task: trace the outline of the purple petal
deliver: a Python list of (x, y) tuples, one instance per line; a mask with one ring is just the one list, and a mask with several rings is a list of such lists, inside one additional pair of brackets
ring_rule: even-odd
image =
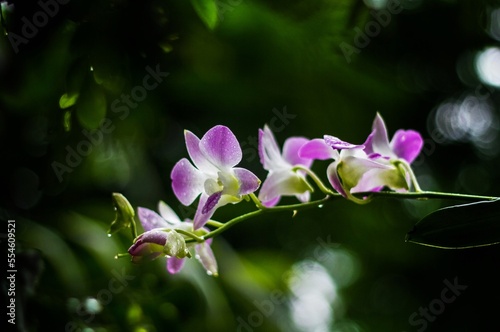
[(146, 208), (140, 207), (138, 207), (137, 210), (138, 212), (138, 216), (142, 226), (146, 232), (156, 228), (160, 228), (169, 227), (169, 224), (159, 215), (155, 212)]
[(215, 208), (215, 207), (219, 201), (222, 195), (222, 192), (217, 192), (209, 196), (206, 202), (203, 207), (202, 212), (204, 214), (208, 213), (210, 211)]
[(148, 231), (140, 235), (137, 239), (128, 250), (129, 254), (133, 256), (149, 256), (149, 258), (155, 258), (163, 253), (163, 248), (166, 242), (167, 238), (167, 232), (151, 230), (153, 231)]
[(367, 138), (368, 144), (365, 149), (367, 154), (375, 153), (379, 153), (385, 156), (392, 156), (393, 154), (390, 148), (388, 138), (386, 127), (384, 121), (378, 112), (373, 123), (372, 130), (373, 128), (372, 134)]
[(313, 160), (310, 158), (303, 158), (299, 156), (299, 151), (309, 140), (305, 138), (301, 137), (291, 137), (286, 140), (283, 147), (283, 158), (289, 163), (293, 166), (298, 165), (302, 165), (308, 168), (312, 165)]
[(412, 163), (417, 156), (420, 152), (423, 146), (423, 140), (421, 136), (418, 132), (411, 130), (398, 130), (393, 137), (390, 143), (390, 146), (393, 152), (400, 158), (405, 159), (408, 163)]
[(205, 176), (197, 169), (185, 158), (178, 161), (172, 170), (171, 174), (172, 186), (174, 193), (181, 203), (185, 205), (190, 205), (203, 190), (204, 188), (204, 182)]
[(207, 201), (208, 197), (209, 196), (205, 194), (201, 194), (197, 209), (195, 215), (193, 219), (193, 230), (196, 230), (204, 226), (206, 223), (212, 216), (216, 209), (215, 208), (210, 210), (206, 213), (201, 212)]
[(164, 246), (167, 240), (167, 233), (163, 231), (157, 230), (153, 230), (145, 232), (144, 233), (140, 235), (135, 243), (135, 244), (139, 242), (140, 244), (145, 243), (151, 243), (160, 245)]
[(218, 125), (209, 130), (202, 138), (200, 142), (200, 150), (209, 161), (220, 169), (230, 168), (238, 164), (242, 158), (242, 153), (240, 145), (236, 138), (229, 128), (221, 125)]
[(200, 139), (196, 135), (186, 129), (184, 133), (185, 136), (185, 140), (188, 153), (195, 166), (200, 170), (207, 172), (217, 172), (217, 170), (203, 154), (200, 149)]
[(272, 132), (266, 124), (263, 130), (259, 129), (259, 155), (261, 163), (264, 169), (269, 170), (282, 166), (285, 166), (286, 164), (282, 156), (281, 157), (281, 152), (274, 136)]
[(185, 258), (169, 257), (168, 259), (167, 257), (167, 262), (166, 266), (167, 270), (170, 274), (175, 274), (179, 272), (182, 268), (183, 267), (185, 262)]
[(341, 150), (344, 149), (365, 148), (364, 147), (363, 145), (356, 145), (343, 141), (336, 137), (329, 135), (324, 135), (324, 140), (327, 145), (335, 149)]
[(377, 131), (373, 130), (372, 131), (363, 144), (363, 146), (365, 146), (364, 150), (366, 154), (370, 155), (375, 153), (373, 150), (373, 138), (375, 134), (375, 132)]
[(262, 204), (267, 207), (271, 207), (276, 206), (279, 202), (281, 198), (281, 196), (274, 197), (276, 198), (264, 202), (263, 200), (262, 203)]
[(239, 193), (241, 195), (245, 195), (251, 193), (255, 191), (259, 188), (261, 182), (257, 176), (250, 171), (246, 169), (242, 168), (233, 168), (234, 174), (238, 181), (240, 186)]
[(335, 190), (344, 197), (348, 197), (343, 187), (337, 171), (338, 161), (335, 161), (328, 166), (327, 171), (327, 176), (329, 180), (330, 183)]
[(214, 276), (218, 276), (218, 269), (217, 262), (213, 253), (210, 246), (205, 242), (196, 245), (195, 248), (197, 256), (196, 256), (203, 266), (207, 272), (208, 273)]
[(306, 158), (316, 160), (323, 160), (334, 159), (338, 156), (338, 152), (328, 145), (326, 144), (324, 139), (313, 139), (306, 143), (299, 149), (298, 153), (300, 158)]
[[(181, 223), (180, 219), (177, 215), (165, 202), (161, 201), (158, 204), (158, 210), (162, 218), (170, 224), (173, 225)], [(161, 227), (165, 227), (167, 226), (163, 226)]]

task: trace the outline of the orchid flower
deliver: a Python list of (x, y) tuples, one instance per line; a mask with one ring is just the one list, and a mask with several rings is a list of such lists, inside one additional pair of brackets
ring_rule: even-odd
[[(330, 183), (341, 195), (359, 203), (364, 203), (368, 201), (354, 197), (352, 194), (362, 192), (378, 191), (385, 187), (398, 191), (408, 191), (412, 182), (410, 163), (417, 157), (423, 145), (423, 141), (419, 133), (411, 130), (398, 130), (389, 144), (386, 128), (381, 116), (377, 114), (373, 126), (373, 130), (363, 145), (355, 145), (341, 140), (333, 136), (325, 135), (323, 139), (315, 139), (305, 144), (299, 151), (299, 155), (304, 158), (310, 158), (323, 160), (334, 159), (327, 169), (327, 175)], [(414, 186), (418, 186), (414, 180)]]
[(301, 137), (291, 137), (286, 140), (283, 147), (283, 153), (281, 153), (273, 134), (266, 124), (263, 130), (259, 129), (259, 152), (260, 160), (265, 170), (269, 171), (266, 179), (262, 185), (258, 197), (262, 202), (264, 206), (270, 207), (276, 205), (282, 196), (290, 196), (294, 195), (302, 202), (307, 202), (310, 198), (310, 193), (313, 189), (305, 179), (305, 175), (303, 171), (294, 171), (294, 166), (300, 165), (307, 168), (311, 166), (313, 160), (299, 157), (298, 152), (301, 146), (308, 142), (308, 139)]
[(167, 204), (160, 200), (158, 207), (160, 215), (153, 211), (142, 207), (138, 207), (138, 215), (145, 232), (138, 237), (128, 251), (132, 256), (132, 262), (139, 262), (144, 256), (150, 259), (154, 259), (163, 256), (167, 256), (167, 271), (172, 274), (179, 272), (182, 268), (185, 262), (185, 257), (192, 257), (188, 249), (193, 246), (196, 254), (195, 257), (199, 260), (206, 270), (208, 274), (217, 275), (217, 263), (210, 247), (212, 239), (208, 239), (201, 243), (190, 243), (186, 244), (183, 236), (175, 231), (177, 229), (189, 232), (202, 233), (208, 233), (209, 229), (203, 228), (195, 232), (193, 228), (193, 224), (188, 218), (183, 222)]
[(384, 186), (396, 191), (404, 191), (409, 190), (410, 180), (405, 172), (385, 158), (376, 155), (372, 156), (367, 155), (364, 149), (365, 145), (351, 145), (332, 136), (325, 135), (325, 143), (334, 149), (340, 149), (339, 158), (332, 163), (327, 169), (327, 175), (330, 182), (335, 189), (341, 194), (359, 203), (364, 203), (364, 200), (359, 200), (350, 194), (362, 192), (380, 191)]
[(187, 150), (194, 166), (185, 157), (176, 163), (171, 173), (172, 185), (174, 193), (181, 203), (188, 206), (200, 195), (200, 198), (193, 222), (195, 230), (201, 228), (211, 217), (217, 208), (230, 203), (239, 203), (244, 195), (252, 193), (258, 189), (260, 181), (253, 173), (246, 169), (235, 167), (242, 159), (242, 151), (239, 143), (230, 129), (221, 125), (212, 128), (200, 139), (190, 131), (185, 130), (185, 138)]

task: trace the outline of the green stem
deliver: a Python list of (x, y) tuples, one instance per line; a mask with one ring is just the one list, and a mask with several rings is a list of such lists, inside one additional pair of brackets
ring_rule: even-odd
[(407, 162), (403, 160), (399, 160), (397, 163), (398, 167), (401, 166), (403, 166), (404, 170), (410, 175), (410, 178), (414, 188), (415, 192), (422, 192), (415, 175), (411, 167)]
[(204, 242), (204, 237), (200, 237), (195, 234), (191, 232), (186, 231), (181, 229), (174, 229), (176, 232), (190, 237), (197, 242), (202, 243), (200, 242)]
[(321, 180), (313, 171), (306, 167), (304, 167), (300, 165), (295, 165), (292, 170), (294, 171), (299, 170), (304, 171), (315, 183), (318, 187), (325, 195), (334, 196), (340, 195), (338, 193), (334, 192), (325, 186), (323, 182)]
[(225, 224), (214, 220), (209, 220), (207, 223), (207, 225), (212, 226), (218, 228), (222, 227)]
[(114, 258), (117, 259), (126, 257), (130, 257), (130, 254), (128, 253), (120, 253), (116, 254)]
[(466, 201), (476, 201), (495, 200), (500, 198), (500, 197), (463, 194), (453, 193), (448, 193), (428, 191), (412, 192), (397, 192), (382, 191), (378, 192), (372, 192), (356, 193), (352, 195), (361, 197), (371, 195), (375, 198), (376, 197), (386, 197), (406, 199), (448, 199)]
[[(298, 211), (316, 207), (320, 207), (325, 203), (335, 198), (343, 197), (340, 194), (332, 192), (323, 185), (321, 181), (316, 182), (315, 178), (317, 178), (313, 172), (311, 176), (321, 190), (331, 193), (322, 199), (304, 203), (277, 206), (268, 208), (262, 205), (256, 196), (252, 194), (248, 195), (254, 202), (259, 209), (234, 218), (225, 223), (221, 223), (216, 221), (210, 220), (207, 224), (218, 228), (201, 237), (189, 232), (177, 229), (179, 233), (189, 236), (192, 239), (186, 239), (186, 243), (193, 242), (202, 242), (207, 239), (212, 238), (224, 232), (235, 225), (246, 220), (268, 213), (289, 211), (293, 212), (293, 217)], [(420, 190), (417, 192), (393, 192), (389, 191), (373, 192), (366, 192), (351, 194), (357, 198), (361, 198), (369, 196), (372, 198), (381, 197), (404, 199), (417, 199), (421, 200), (430, 199), (448, 199), (466, 201), (480, 201), (500, 199), (500, 197), (464, 194), (427, 191), (421, 191), (415, 179), (413, 173), (410, 173), (416, 190)], [(303, 168), (296, 167), (298, 170)]]
[[(214, 230), (203, 236), (205, 240), (216, 236), (225, 231), (231, 227), (245, 220), (267, 213), (289, 211), (293, 211), (295, 215), (297, 211), (320, 206), (326, 202), (331, 199), (331, 196), (326, 196), (325, 198), (318, 200), (310, 202), (299, 204), (295, 204), (279, 206), (257, 210), (258, 211), (253, 211), (240, 216), (236, 217), (225, 223), (220, 227), (218, 229)], [(194, 241), (188, 240), (185, 242), (192, 242)]]
[[(285, 205), (262, 209), (244, 214), (245, 215), (238, 216), (223, 224), (218, 228), (210, 232), (203, 236), (204, 239), (212, 238), (224, 232), (231, 227), (248, 219), (267, 213), (291, 211), (295, 214), (297, 211), (321, 206), (334, 198), (342, 197), (338, 194), (333, 195), (329, 195), (322, 199), (310, 202), (298, 204)], [(474, 195), (453, 193), (434, 192), (430, 191), (410, 192), (403, 192), (405, 193), (382, 191), (380, 192), (368, 192), (352, 194), (356, 197), (365, 197), (369, 195), (374, 198), (379, 197), (384, 197), (404, 199), (448, 199), (466, 201), (480, 201), (500, 199), (500, 197)], [(186, 242), (193, 242), (193, 240), (186, 240)]]
[(191, 242), (195, 241), (200, 243), (205, 241), (204, 237), (197, 236), (197, 235), (193, 233), (182, 229), (168, 228), (158, 228), (158, 230), (169, 232), (167, 231), (175, 231), (180, 234), (185, 235), (191, 238), (192, 239), (187, 239), (186, 242)]
[(132, 238), (135, 239), (136, 239), (138, 235), (137, 234), (137, 228), (136, 223), (134, 218), (132, 218), (132, 222), (130, 223), (130, 227), (132, 235)]
[(267, 207), (263, 205), (261, 201), (256, 197), (254, 193), (251, 193), (246, 196), (250, 197), (257, 207), (258, 209), (262, 210), (267, 209)]

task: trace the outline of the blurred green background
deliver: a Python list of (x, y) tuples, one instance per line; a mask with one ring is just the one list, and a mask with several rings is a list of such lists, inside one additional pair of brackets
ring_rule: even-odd
[[(414, 168), (423, 189), (499, 196), (499, 169), (500, 3), (496, 1), (354, 0), (264, 1), (236, 0), (46, 1), (5, 1), (1, 3), (4, 34), (0, 41), (0, 150), (2, 154), (1, 220), (16, 219), (17, 330), (22, 331), (391, 331), (489, 331), (498, 324), (499, 246), (463, 250), (442, 250), (403, 242), (406, 234), (426, 213), (455, 202), (377, 200), (363, 207), (341, 199), (293, 217), (288, 213), (267, 215), (238, 225), (214, 240), (213, 248), (219, 262), (219, 278), (208, 277), (196, 260), (189, 261), (181, 274), (167, 275), (164, 259), (133, 266), (127, 258), (114, 259), (115, 254), (126, 252), (132, 240), (128, 231), (107, 238), (106, 231), (114, 217), (111, 192), (122, 192), (133, 205), (155, 209), (159, 199), (167, 202), (183, 217), (192, 217), (192, 211), (179, 204), (171, 190), (170, 171), (177, 160), (186, 156), (182, 130), (188, 129), (200, 136), (217, 123), (229, 126), (240, 141), (244, 154), (242, 164), (264, 179), (266, 175), (256, 155), (257, 129), (271, 123), (280, 144), (289, 136), (321, 137), (328, 133), (358, 144), (366, 139), (376, 112), (383, 114), (391, 136), (398, 128), (417, 129), (425, 139), (424, 149)], [(253, 208), (245, 202), (218, 210), (214, 218), (223, 222)], [(318, 162), (313, 167), (323, 178), (327, 164)], [(143, 80), (152, 71), (160, 72), (156, 82)], [(448, 282), (468, 286), (446, 292)], [(101, 131), (95, 132), (104, 118), (108, 119)], [(6, 259), (6, 236), (1, 235)], [(6, 296), (6, 283), (2, 279), (2, 294)], [(443, 291), (453, 301), (442, 301)]]

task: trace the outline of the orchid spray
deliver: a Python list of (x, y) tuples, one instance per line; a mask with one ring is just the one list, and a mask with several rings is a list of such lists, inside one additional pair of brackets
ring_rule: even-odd
[[(220, 125), (211, 128), (200, 138), (190, 131), (184, 133), (187, 152), (191, 161), (184, 157), (174, 165), (170, 175), (173, 192), (182, 205), (189, 206), (198, 200), (193, 218), (181, 220), (169, 205), (161, 201), (158, 205), (158, 213), (143, 207), (137, 208), (137, 214), (144, 232), (138, 235), (135, 219), (135, 210), (124, 196), (117, 193), (113, 194), (113, 200), (116, 210), (116, 218), (111, 225), (109, 235), (123, 228), (130, 228), (134, 239), (127, 253), (116, 257), (131, 257), (132, 262), (137, 263), (145, 259), (166, 258), (166, 270), (170, 273), (179, 273), (188, 258), (196, 257), (210, 276), (219, 274), (216, 258), (211, 248), (213, 238), (239, 223), (267, 213), (290, 211), (295, 215), (298, 211), (320, 206), (334, 199), (346, 199), (359, 204), (365, 204), (378, 197), (389, 197), (403, 199), (450, 199), (474, 202), (438, 210), (420, 220), (407, 235), (407, 241), (442, 248), (465, 248), (500, 243), (500, 231), (495, 217), (500, 209), (500, 199), (495, 197), (424, 191), (419, 186), (411, 165), (423, 148), (423, 137), (414, 130), (397, 130), (390, 141), (383, 118), (377, 113), (370, 133), (363, 144), (353, 144), (326, 133), (322, 138), (289, 137), (281, 150), (268, 125), (259, 130), (259, 155), (261, 163), (267, 175), (263, 182), (251, 171), (237, 166), (242, 161), (242, 150), (236, 137), (228, 127)], [(217, 209), (244, 201), (252, 203), (256, 209), (225, 222), (220, 222), (213, 219)], [(330, 160), (326, 173), (329, 186), (311, 169), (314, 160), (321, 161)], [(295, 196), (299, 203), (287, 205), (279, 205), (282, 196)], [(323, 196), (311, 201), (315, 188)]]

